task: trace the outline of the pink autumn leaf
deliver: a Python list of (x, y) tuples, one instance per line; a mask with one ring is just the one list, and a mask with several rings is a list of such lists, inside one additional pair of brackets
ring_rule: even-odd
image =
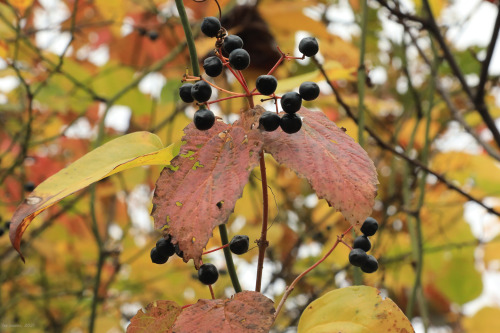
[(131, 320), (131, 322), (127, 328), (127, 333), (147, 333), (151, 332), (160, 333), (170, 333), (176, 319), (182, 311), (181, 307), (172, 301), (156, 301), (147, 305), (145, 312), (141, 309)]

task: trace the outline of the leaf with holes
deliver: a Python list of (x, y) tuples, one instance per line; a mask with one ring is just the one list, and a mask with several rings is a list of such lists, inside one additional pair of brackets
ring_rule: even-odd
[(273, 323), (273, 318), (275, 310), (272, 301), (260, 293), (252, 291), (243, 291), (233, 296), (232, 298), (223, 300), (219, 299), (212, 300), (202, 299), (195, 304), (183, 310), (175, 323), (172, 331), (176, 333), (198, 333), (213, 332), (236, 333), (268, 332)]
[(172, 243), (178, 244), (186, 262), (190, 259), (194, 260), (196, 267), (199, 267), (202, 253), (215, 227), (226, 222), (234, 209), (236, 201), (242, 195), (243, 189), (248, 180), (251, 171), (258, 163), (262, 144), (258, 139), (258, 130), (249, 128), (244, 119), (231, 126), (219, 121), (208, 131), (198, 131), (192, 123), (184, 129), (185, 135), (182, 140), (186, 142), (177, 157), (172, 160), (171, 165), (163, 170), (157, 182), (153, 200), (153, 215), (156, 228), (168, 227), (168, 232), (172, 237)]
[(181, 307), (173, 301), (162, 301), (153, 302), (147, 305), (147, 306), (144, 312), (141, 308), (131, 320), (130, 324), (127, 328), (127, 333), (146, 333), (150, 332), (163, 333), (171, 332), (171, 329), (176, 319), (182, 311)]

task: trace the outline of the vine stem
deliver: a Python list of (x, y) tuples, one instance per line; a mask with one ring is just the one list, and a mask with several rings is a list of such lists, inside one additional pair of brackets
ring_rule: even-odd
[(261, 236), (257, 243), (258, 243), (259, 251), (257, 270), (256, 284), (255, 291), (260, 292), (261, 288), (263, 266), (266, 249), (270, 243), (267, 240), (268, 218), (268, 197), (266, 168), (265, 164), (264, 151), (262, 150), (260, 154), (260, 168), (262, 184), (263, 202), (263, 221), (262, 225)]

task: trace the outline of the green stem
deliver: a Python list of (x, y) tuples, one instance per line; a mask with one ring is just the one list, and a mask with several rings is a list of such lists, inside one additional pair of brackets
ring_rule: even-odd
[[(227, 269), (231, 279), (234, 288), (236, 293), (237, 293), (242, 291), (237, 275), (233, 260), (232, 259), (232, 255), (228, 246), (223, 249), (226, 262)], [(219, 225), (219, 229), (222, 245), (225, 245), (229, 243), (227, 231), (225, 224), (221, 224), (223, 225)]]

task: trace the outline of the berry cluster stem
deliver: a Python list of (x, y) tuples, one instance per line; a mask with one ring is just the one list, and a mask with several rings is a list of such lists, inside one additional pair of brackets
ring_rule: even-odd
[(265, 161), (264, 155), (264, 151), (261, 151), (260, 156), (260, 169), (262, 182), (263, 202), (263, 220), (260, 239), (258, 241), (259, 252), (257, 270), (257, 274), (255, 291), (260, 292), (261, 290), (261, 286), (263, 266), (265, 255), (266, 249), (269, 244), (267, 240), (268, 218), (268, 191)]

